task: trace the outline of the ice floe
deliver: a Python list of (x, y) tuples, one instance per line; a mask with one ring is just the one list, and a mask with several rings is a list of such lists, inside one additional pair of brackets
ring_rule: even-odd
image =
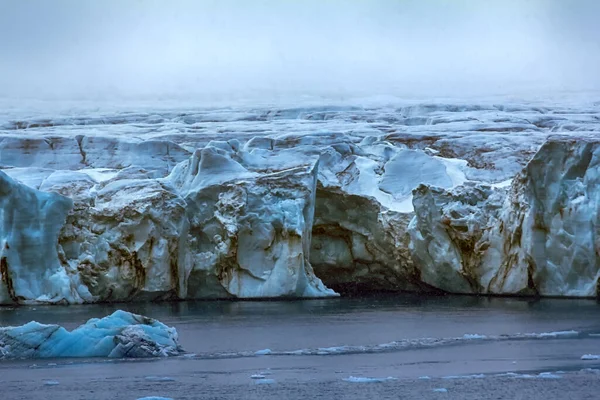
[(106, 357), (117, 358), (162, 357), (178, 355), (182, 352), (176, 330), (167, 326), (156, 320), (127, 312), (119, 310), (108, 316), (101, 319), (94, 318), (71, 331), (57, 325), (48, 325), (32, 322), (16, 327), (0, 327), (0, 358), (44, 358), (77, 357)]

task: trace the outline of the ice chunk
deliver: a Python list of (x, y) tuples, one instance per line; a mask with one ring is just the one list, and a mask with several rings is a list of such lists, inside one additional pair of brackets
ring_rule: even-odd
[(586, 354), (581, 357), (581, 360), (600, 360), (600, 355), (588, 354)]
[(449, 391), (445, 388), (436, 388), (432, 390), (434, 391), (433, 392), (443, 393), (447, 393)]
[(72, 331), (68, 331), (62, 326), (41, 324), (33, 321), (21, 326), (0, 328), (0, 358), (44, 358), (67, 357), (113, 357), (117, 358), (128, 357), (161, 357), (181, 354), (182, 350), (178, 342), (178, 336), (175, 328), (168, 327), (160, 322), (153, 319), (119, 310), (110, 315), (101, 319), (92, 319)]
[(487, 338), (487, 336), (478, 334), (467, 334), (463, 335), (463, 338), (468, 340), (485, 339)]

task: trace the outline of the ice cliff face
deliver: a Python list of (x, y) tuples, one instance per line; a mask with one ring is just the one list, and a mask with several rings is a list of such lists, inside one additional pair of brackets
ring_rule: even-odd
[(451, 192), (421, 185), (415, 192), (415, 218), (410, 227), (414, 257), (421, 266), (423, 281), (447, 291), (462, 293), (533, 294), (548, 296), (597, 296), (600, 276), (600, 139), (553, 138), (546, 142), (522, 172), (517, 175), (508, 191), (480, 185), (458, 188)]
[(185, 200), (189, 224), (184, 255), (188, 266), (185, 295), (189, 298), (208, 297), (310, 297), (335, 295), (315, 276), (309, 261), (309, 256), (315, 205), (318, 157), (292, 151), (273, 152), (261, 146), (258, 140), (248, 143), (245, 150), (240, 149), (239, 141), (211, 142), (204, 149), (196, 151), (189, 160), (177, 166), (166, 181), (171, 182)]
[(0, 273), (2, 281), (0, 288), (0, 302), (5, 303), (22, 303), (32, 301), (58, 302), (63, 301), (81, 301), (78, 291), (85, 292), (85, 287), (80, 284), (77, 275), (72, 275), (60, 263), (57, 243), (60, 229), (64, 226), (67, 215), (72, 205), (72, 200), (58, 194), (42, 192), (28, 187), (12, 179), (4, 173), (0, 171), (0, 241)]
[[(230, 113), (209, 113), (203, 117), (173, 114), (168, 124), (154, 116), (137, 116), (129, 126), (151, 126), (135, 138), (81, 134), (78, 119), (70, 125), (48, 120), (3, 125), (8, 134), (0, 138), (1, 271), (0, 304), (38, 302), (67, 303), (207, 298), (320, 297), (358, 290), (433, 291), (468, 293), (561, 296), (597, 296), (600, 265), (599, 208), (600, 141), (594, 132), (569, 132), (570, 124), (596, 130), (588, 109), (574, 116), (560, 110), (479, 106), (419, 105), (383, 112), (357, 108), (251, 111), (232, 119)], [(15, 133), (21, 130), (52, 129), (52, 135), (29, 138)], [(236, 131), (200, 134), (204, 124), (213, 124)], [(255, 132), (257, 126), (266, 124), (283, 133)], [(302, 127), (325, 123), (334, 131)], [(547, 138), (551, 130), (563, 129), (563, 137)], [(157, 135), (154, 122), (165, 129)], [(59, 127), (68, 133), (56, 135)]]

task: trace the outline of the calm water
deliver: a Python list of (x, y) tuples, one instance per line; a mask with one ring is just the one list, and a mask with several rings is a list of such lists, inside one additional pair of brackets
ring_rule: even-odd
[[(600, 362), (580, 360), (583, 354), (600, 354), (600, 318), (600, 305), (594, 301), (560, 300), (529, 301), (517, 299), (484, 299), (472, 297), (427, 297), (397, 296), (383, 298), (337, 299), (284, 302), (194, 302), (151, 304), (130, 304), (45, 307), (0, 308), (0, 325), (17, 325), (33, 320), (45, 323), (58, 323), (70, 329), (93, 317), (102, 317), (119, 308), (156, 318), (178, 330), (183, 347), (189, 354), (182, 357), (158, 360), (53, 360), (0, 362), (0, 383), (5, 391), (1, 399), (135, 399), (146, 396), (164, 396), (176, 399), (227, 398), (441, 398), (472, 399), (557, 398), (594, 398), (600, 387)], [(369, 378), (396, 378), (380, 382), (363, 382)], [(357, 382), (344, 381), (352, 376), (359, 378)], [(265, 379), (251, 379), (251, 375), (263, 375)], [(59, 384), (48, 385), (49, 380)]]

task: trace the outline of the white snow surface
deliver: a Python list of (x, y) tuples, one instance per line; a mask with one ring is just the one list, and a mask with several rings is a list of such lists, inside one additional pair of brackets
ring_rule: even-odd
[(162, 357), (177, 355), (182, 351), (178, 343), (178, 336), (176, 330), (157, 321), (146, 317), (119, 310), (108, 316), (100, 319), (91, 319), (84, 324), (71, 331), (57, 325), (45, 325), (33, 321), (19, 327), (0, 327), (0, 359), (15, 358), (51, 358), (74, 357), (100, 357), (123, 358)]
[(63, 303), (210, 298), (317, 297), (337, 296), (333, 288), (357, 285), (375, 289), (415, 291), (441, 290), (453, 293), (512, 294), (589, 297), (596, 296), (600, 274), (600, 235), (598, 181), (600, 174), (600, 102), (594, 98), (554, 101), (522, 101), (505, 99), (412, 101), (387, 99), (273, 106), (232, 105), (200, 108), (189, 104), (52, 105), (37, 103), (21, 110), (13, 106), (0, 113), (0, 304)]

